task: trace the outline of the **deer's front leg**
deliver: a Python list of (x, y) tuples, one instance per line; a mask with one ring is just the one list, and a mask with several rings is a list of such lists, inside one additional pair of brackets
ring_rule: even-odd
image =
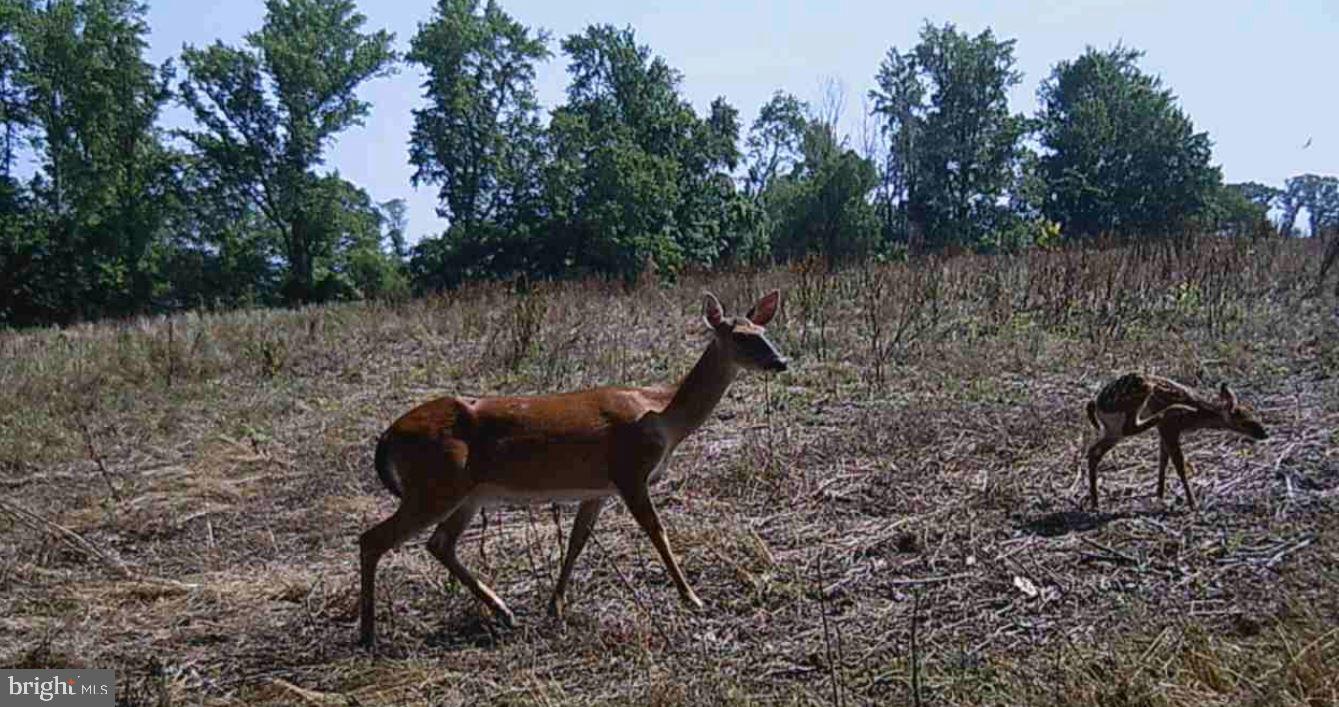
[(642, 528), (648, 535), (662, 559), (684, 602), (699, 610), (704, 606), (687, 582), (670, 547), (666, 534), (651, 499), (644, 479), (630, 488), (626, 489), (620, 488), (620, 494), (634, 517)]
[(1188, 481), (1187, 463), (1184, 458), (1179, 441), (1179, 435), (1170, 435), (1167, 439), (1167, 450), (1172, 463), (1175, 467), (1184, 489), (1188, 506), (1192, 510), (1196, 510), (1196, 502), (1193, 491)]
[(1167, 467), (1170, 459), (1168, 443), (1168, 433), (1160, 428), (1159, 431), (1160, 443), (1159, 468), (1158, 477), (1157, 496), (1160, 500), (1164, 498)]

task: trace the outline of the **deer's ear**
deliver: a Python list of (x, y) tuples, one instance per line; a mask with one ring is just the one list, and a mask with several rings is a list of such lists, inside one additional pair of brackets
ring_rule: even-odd
[(709, 292), (705, 293), (703, 317), (708, 326), (714, 329), (721, 324), (724, 316), (722, 307), (718, 299)]
[(1229, 410), (1235, 410), (1238, 406), (1237, 396), (1225, 382), (1220, 385), (1220, 399)]
[(779, 290), (774, 290), (763, 296), (751, 309), (746, 316), (750, 321), (759, 326), (765, 326), (773, 317), (778, 309), (780, 298)]

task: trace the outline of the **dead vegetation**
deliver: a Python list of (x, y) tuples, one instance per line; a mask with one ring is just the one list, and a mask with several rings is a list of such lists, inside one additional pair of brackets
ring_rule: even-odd
[[(183, 316), (0, 335), (0, 664), (27, 667), (78, 665), (118, 668), (124, 704), (636, 703), (1333, 704), (1339, 697), (1339, 545), (1335, 537), (1339, 460), (1339, 340), (1333, 299), (1308, 297), (1319, 249), (1307, 242), (1209, 240), (1147, 248), (1048, 252), (861, 267), (830, 273), (814, 267), (687, 279), (676, 286), (542, 285), (519, 297), (500, 284), (411, 302)], [(705, 345), (698, 314), (703, 287), (737, 307), (774, 286), (788, 298), (769, 334), (793, 361), (790, 373), (738, 381), (712, 421), (683, 446), (655, 494), (705, 612), (684, 611), (650, 545), (623, 509), (606, 511), (573, 579), (565, 625), (543, 612), (560, 563), (559, 531), (548, 507), (494, 511), (462, 541), (463, 554), (517, 610), (519, 628), (501, 632), (417, 541), (386, 558), (380, 577), (381, 654), (356, 650), (357, 535), (392, 507), (370, 467), (374, 437), (399, 413), (437, 393), (520, 393), (678, 378)], [(1103, 513), (1081, 510), (1082, 405), (1113, 373), (1139, 367), (1211, 390), (1224, 379), (1259, 410), (1272, 438), (1254, 445), (1210, 432), (1186, 439), (1201, 511), (1188, 513), (1174, 484), (1165, 505), (1155, 500), (1156, 440), (1121, 445), (1103, 462)]]

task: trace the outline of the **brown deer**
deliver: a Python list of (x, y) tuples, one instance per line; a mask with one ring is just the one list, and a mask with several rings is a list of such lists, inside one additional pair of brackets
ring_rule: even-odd
[(1159, 499), (1164, 497), (1168, 460), (1173, 463), (1183, 486), (1188, 506), (1196, 509), (1195, 498), (1187, 476), (1187, 466), (1180, 444), (1181, 433), (1202, 429), (1228, 430), (1255, 440), (1265, 440), (1268, 434), (1249, 408), (1239, 402), (1234, 392), (1223, 382), (1217, 401), (1202, 397), (1189, 388), (1166, 378), (1140, 373), (1127, 373), (1106, 385), (1087, 406), (1087, 417), (1100, 434), (1087, 450), (1090, 503), (1095, 511), (1098, 507), (1097, 468), (1104, 455), (1121, 440), (1156, 427), (1160, 437), (1159, 477), (1157, 491)]
[(514, 615), (502, 600), (462, 564), (456, 554), (457, 541), (481, 507), (500, 504), (580, 500), (567, 551), (548, 610), (560, 619), (568, 579), (607, 497), (619, 496), (654, 544), (684, 602), (697, 609), (703, 605), (682, 574), (650, 496), (649, 485), (661, 475), (675, 447), (705, 422), (741, 369), (785, 371), (788, 363), (766, 336), (764, 328), (777, 311), (781, 295), (774, 290), (760, 299), (745, 317), (726, 317), (717, 298), (706, 293), (703, 316), (713, 335), (703, 355), (679, 385), (663, 387), (606, 387), (562, 394), (530, 397), (445, 397), (422, 404), (398, 419), (378, 440), (374, 465), (385, 488), (402, 499), (394, 514), (361, 535), (360, 642), (368, 646), (375, 644), (375, 576), (379, 558), (423, 529), (437, 525), (426, 548), (507, 626), (514, 625)]

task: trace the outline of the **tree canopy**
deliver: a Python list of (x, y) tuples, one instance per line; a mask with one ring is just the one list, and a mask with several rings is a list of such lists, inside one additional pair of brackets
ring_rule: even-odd
[(244, 49), (216, 43), (204, 48), (186, 47), (181, 55), (187, 74), (179, 91), (202, 129), (185, 133), (218, 186), (253, 205), (276, 231), (287, 267), (284, 289), (288, 302), (308, 301), (340, 267), (342, 231), (327, 200), (343, 193), (314, 171), (333, 136), (360, 122), (371, 108), (355, 94), (360, 83), (390, 71), (395, 60), (388, 31), (362, 32), (365, 17), (354, 10), (353, 0), (268, 0), (262, 29), (247, 35)]
[[(1013, 39), (926, 22), (914, 47), (891, 47), (876, 68), (858, 150), (842, 130), (843, 93), (834, 82), (813, 106), (793, 93), (777, 89), (753, 116), (745, 116), (724, 97), (690, 102), (683, 75), (628, 28), (596, 23), (557, 41), (505, 12), (497, 0), (436, 0), (408, 43), (405, 59), (423, 73), (421, 103), (414, 111), (407, 155), (412, 185), (432, 187), (445, 227), (434, 233), (408, 221), (405, 202), (369, 193), (324, 164), (329, 146), (375, 110), (359, 92), (368, 82), (395, 72), (400, 60), (391, 33), (370, 26), (351, 0), (266, 0), (264, 20), (237, 45), (188, 46), (161, 67), (148, 62), (146, 8), (133, 0), (0, 0), (0, 325), (28, 325), (186, 308), (261, 305), (390, 296), (454, 286), (475, 279), (596, 277), (634, 279), (649, 268), (668, 278), (687, 268), (735, 267), (820, 256), (828, 263), (950, 247), (990, 251), (1100, 234), (1149, 238), (1197, 229), (1234, 237), (1339, 230), (1339, 179), (1303, 173), (1278, 186), (1247, 182), (1223, 185), (1208, 135), (1198, 130), (1160, 79), (1140, 69), (1141, 52), (1119, 45), (1057, 62), (1039, 89), (1040, 109), (1032, 118), (1011, 110), (1008, 94), (1021, 82)], [(566, 91), (556, 106), (540, 106), (536, 73), (556, 53), (567, 69)], [(185, 107), (191, 123), (173, 132), (162, 128), (162, 113), (173, 104)]]
[(1087, 235), (1106, 233), (1126, 235), (1167, 233), (1185, 229), (1207, 213), (1221, 178), (1218, 169), (1211, 165), (1211, 142), (1205, 132), (1198, 132), (1160, 80), (1141, 71), (1136, 64), (1142, 53), (1119, 46), (1104, 52), (1090, 48), (1076, 60), (1059, 62), (1040, 89), (1039, 140), (1044, 151), (1040, 165), (1050, 189), (1044, 211), (1070, 234)]
[(989, 29), (971, 37), (949, 24), (939, 27), (927, 23), (922, 29), (919, 43), (906, 53), (892, 47), (878, 70), (876, 89), (871, 92), (874, 112), (882, 119), (882, 129), (890, 144), (886, 167), (890, 198), (897, 200), (910, 237), (914, 233), (932, 247), (950, 244), (971, 245), (983, 241), (990, 232), (1004, 226), (1009, 212), (1002, 205), (1013, 188), (1028, 123), (1023, 116), (1009, 111), (1007, 90), (1022, 80), (1013, 55), (1014, 40), (998, 40)]

